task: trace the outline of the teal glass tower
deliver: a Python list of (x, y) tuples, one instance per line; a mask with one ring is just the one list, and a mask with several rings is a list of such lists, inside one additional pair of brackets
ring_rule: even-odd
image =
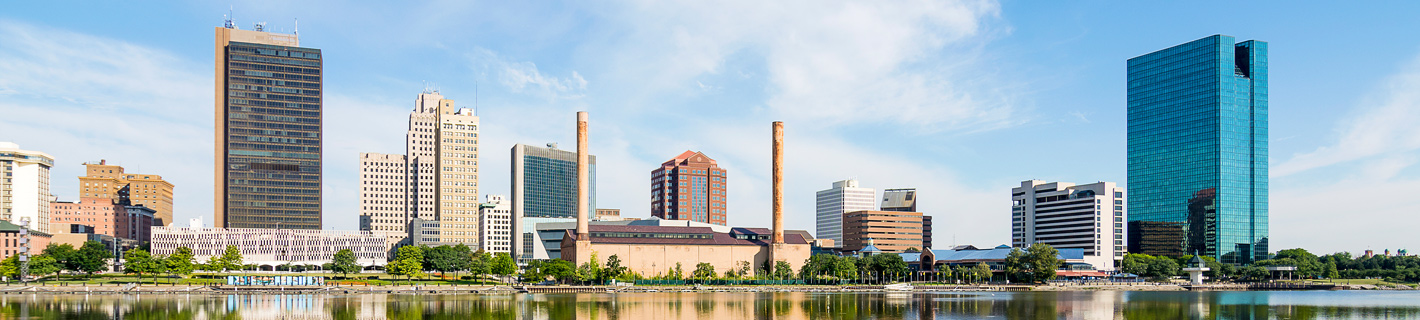
[[(1129, 59), (1127, 63), (1128, 136), (1127, 149), (1130, 237), (1130, 251), (1154, 254), (1199, 254), (1213, 257), (1223, 263), (1244, 264), (1266, 258), (1268, 251), (1268, 57), (1267, 42), (1253, 40), (1237, 43), (1232, 36), (1215, 35)], [(1145, 249), (1135, 243), (1152, 244)]]

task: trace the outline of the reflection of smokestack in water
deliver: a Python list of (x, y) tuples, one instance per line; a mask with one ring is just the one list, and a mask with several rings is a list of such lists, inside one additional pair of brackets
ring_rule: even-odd
[(783, 194), (783, 122), (779, 121), (773, 122), (772, 165), (772, 229), (772, 243), (777, 244), (784, 243), (782, 222), (783, 218), (782, 206)]
[(577, 112), (577, 174), (577, 223), (576, 232), (577, 240), (589, 240), (588, 220), (589, 204), (589, 176), (587, 134), (588, 118), (587, 112)]

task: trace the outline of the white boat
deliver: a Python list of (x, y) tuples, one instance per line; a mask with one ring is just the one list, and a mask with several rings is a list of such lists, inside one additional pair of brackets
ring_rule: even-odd
[(912, 291), (913, 287), (907, 283), (898, 283), (894, 284), (884, 285), (884, 290), (889, 291)]

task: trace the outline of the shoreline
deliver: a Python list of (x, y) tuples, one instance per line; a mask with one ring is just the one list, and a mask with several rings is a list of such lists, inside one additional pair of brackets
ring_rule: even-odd
[(567, 293), (706, 293), (722, 292), (735, 293), (760, 293), (764, 292), (865, 293), (1010, 292), (1076, 292), (1099, 291), (1306, 291), (1375, 290), (1405, 291), (1418, 289), (1377, 288), (1370, 286), (1345, 286), (1323, 287), (1314, 286), (1270, 287), (1258, 287), (1245, 284), (1208, 284), (1197, 286), (1170, 284), (1131, 284), (1087, 285), (917, 285), (909, 290), (892, 290), (880, 285), (848, 286), (703, 286), (699, 285), (685, 286), (469, 286), (427, 286), (405, 285), (369, 286), (219, 286), (180, 285), (166, 286), (111, 284), (109, 285), (65, 286), (38, 285), (34, 286), (0, 286), (0, 295), (17, 294), (213, 294), (218, 295), (241, 294), (516, 294), (521, 293), (544, 294)]

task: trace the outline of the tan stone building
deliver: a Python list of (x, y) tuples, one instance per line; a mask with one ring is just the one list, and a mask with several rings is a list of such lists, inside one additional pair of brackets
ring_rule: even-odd
[(416, 98), (414, 110), (410, 113), (406, 138), (406, 151), (405, 155), (372, 153), (361, 153), (361, 230), (382, 233), (391, 244), (404, 240), (407, 236), (410, 222), (416, 219), (439, 222), (440, 243), (465, 243), (471, 247), (478, 247), (480, 233), (479, 222), (479, 193), (478, 176), (479, 120), (470, 108), (456, 108), (454, 100), (446, 99), (436, 91), (426, 90)]
[[(700, 262), (710, 263), (718, 273), (735, 269), (742, 262), (748, 262), (757, 273), (771, 258), (771, 230), (764, 228), (732, 228), (727, 232), (719, 232), (707, 227), (652, 226), (619, 225), (590, 225), (590, 250), (602, 261), (615, 254), (623, 265), (643, 276), (648, 277), (665, 274), (679, 263), (683, 271), (688, 274)], [(798, 234), (785, 234), (784, 250), (776, 260), (786, 261), (797, 271), (810, 256), (810, 242)], [(577, 257), (573, 231), (569, 230), (563, 241), (562, 257)]]
[(140, 205), (152, 209), (154, 213), (154, 225), (166, 225), (172, 223), (174, 195), (174, 186), (158, 175), (133, 173), (127, 173), (123, 167), (118, 165), (108, 165), (105, 160), (101, 160), (97, 163), (85, 163), (86, 169), (86, 176), (79, 177), (81, 183), (80, 198), (92, 197), (118, 201), (120, 190), (128, 186), (128, 200), (131, 205)]
[(871, 244), (881, 250), (887, 252), (904, 252), (909, 248), (923, 250), (923, 224), (922, 213), (918, 212), (884, 211), (857, 211), (844, 213), (843, 226), (844, 244), (843, 251), (858, 251)]

